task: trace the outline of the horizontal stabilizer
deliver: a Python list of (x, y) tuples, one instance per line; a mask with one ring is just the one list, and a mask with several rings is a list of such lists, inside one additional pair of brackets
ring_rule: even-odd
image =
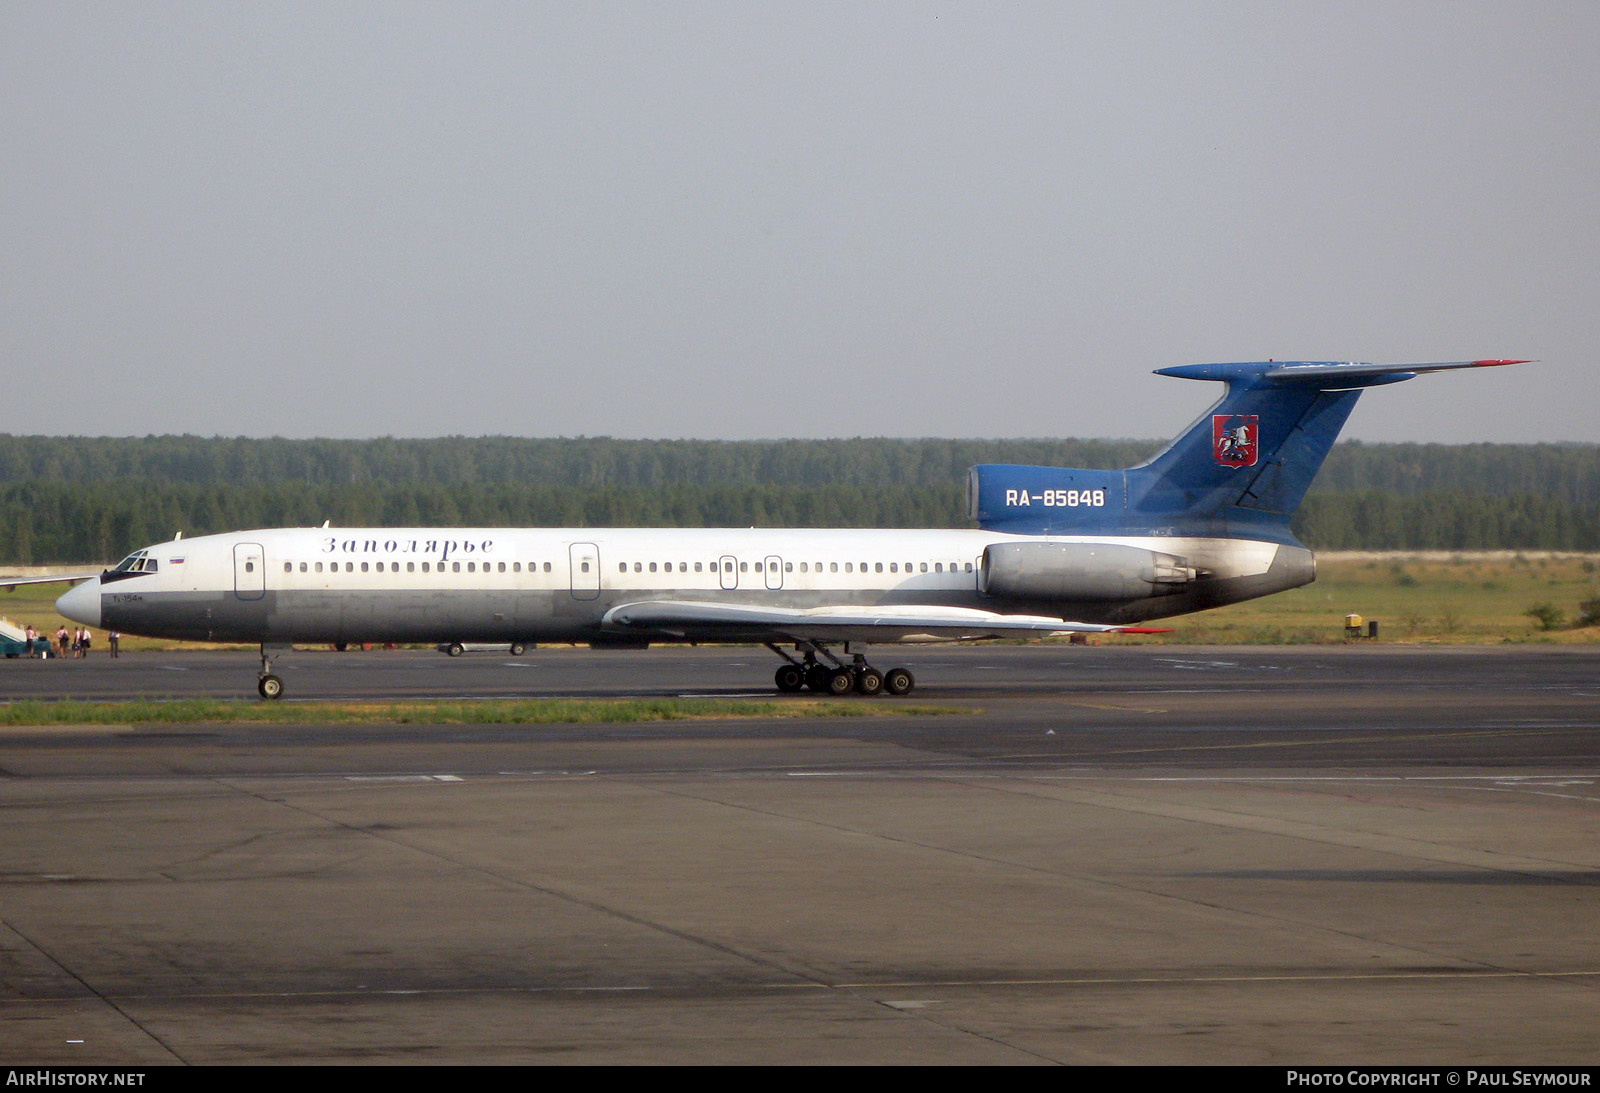
[(1247, 387), (1264, 384), (1313, 384), (1318, 388), (1329, 390), (1350, 389), (1403, 381), (1424, 373), (1459, 369), (1502, 366), (1532, 362), (1524, 360), (1484, 359), (1468, 361), (1386, 364), (1322, 361), (1242, 362), (1185, 365), (1156, 369), (1155, 374), (1172, 377), (1226, 382)]
[(1400, 375), (1410, 376), (1423, 373), (1468, 368), (1504, 366), (1531, 362), (1522, 360), (1490, 359), (1486, 360), (1405, 364), (1339, 363), (1307, 362), (1289, 363), (1265, 371), (1264, 379), (1285, 381), (1337, 379), (1342, 377)]

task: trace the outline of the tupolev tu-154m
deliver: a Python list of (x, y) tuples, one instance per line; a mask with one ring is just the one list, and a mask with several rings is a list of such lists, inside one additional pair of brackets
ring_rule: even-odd
[(1525, 362), (1480, 360), (1418, 364), (1262, 362), (1191, 365), (1157, 370), (1160, 375), (1224, 383), (1222, 398), (1155, 457), (1125, 471), (983, 464), (969, 471), (968, 502), (977, 529), (280, 528), (181, 538), (136, 550), (110, 570), (53, 579), (87, 579), (58, 598), (59, 613), (85, 625), (162, 638), (260, 643), (259, 693), (277, 699), (283, 688), (271, 658), (296, 643), (566, 642), (641, 646), (669, 642), (762, 642), (782, 659), (775, 678), (778, 690), (907, 694), (915, 681), (903, 666), (881, 670), (868, 663), (864, 646), (1090, 632), (1152, 632), (1143, 623), (1280, 592), (1314, 580), (1315, 557), (1290, 531), (1290, 521), (1363, 389), (1438, 371)]

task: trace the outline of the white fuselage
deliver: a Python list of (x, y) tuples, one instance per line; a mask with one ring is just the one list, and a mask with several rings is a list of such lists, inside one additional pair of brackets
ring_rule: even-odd
[(249, 531), (170, 541), (140, 550), (120, 567), (65, 594), (62, 612), (85, 623), (151, 636), (257, 642), (508, 640), (605, 640), (602, 616), (615, 605), (638, 601), (673, 600), (802, 608), (844, 605), (913, 605), (1031, 611), (1093, 621), (1133, 622), (1279, 590), (1253, 587), (1265, 578), (1286, 546), (1251, 540), (1150, 537), (1052, 537), (1029, 541), (1106, 543), (1181, 553), (1203, 572), (1212, 594), (1105, 603), (1070, 602), (1000, 604), (982, 591), (985, 548), (1019, 536), (966, 530), (757, 529), (290, 528)]

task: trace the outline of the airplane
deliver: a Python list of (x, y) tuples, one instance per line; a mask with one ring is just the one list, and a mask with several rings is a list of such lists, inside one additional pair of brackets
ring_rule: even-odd
[(1290, 531), (1290, 520), (1363, 390), (1437, 371), (1525, 363), (1507, 359), (1409, 364), (1271, 361), (1190, 365), (1158, 369), (1158, 375), (1223, 383), (1221, 399), (1157, 455), (1125, 471), (986, 464), (969, 470), (968, 504), (977, 529), (276, 528), (181, 538), (139, 549), (100, 574), (36, 579), (87, 579), (58, 598), (57, 611), (80, 624), (161, 638), (260, 644), (259, 695), (274, 700), (284, 692), (271, 660), (297, 643), (565, 642), (639, 647), (667, 642), (762, 642), (783, 660), (774, 676), (778, 691), (907, 695), (916, 681), (903, 666), (881, 670), (868, 663), (864, 646), (1092, 632), (1162, 633), (1139, 624), (1275, 593), (1314, 581), (1315, 557)]

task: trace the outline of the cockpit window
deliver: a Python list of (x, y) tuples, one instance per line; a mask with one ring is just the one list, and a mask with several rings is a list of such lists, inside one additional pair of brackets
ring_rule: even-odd
[(112, 572), (138, 573), (143, 572), (156, 572), (158, 567), (157, 559), (149, 556), (147, 551), (141, 550), (131, 554), (120, 562), (113, 568)]

